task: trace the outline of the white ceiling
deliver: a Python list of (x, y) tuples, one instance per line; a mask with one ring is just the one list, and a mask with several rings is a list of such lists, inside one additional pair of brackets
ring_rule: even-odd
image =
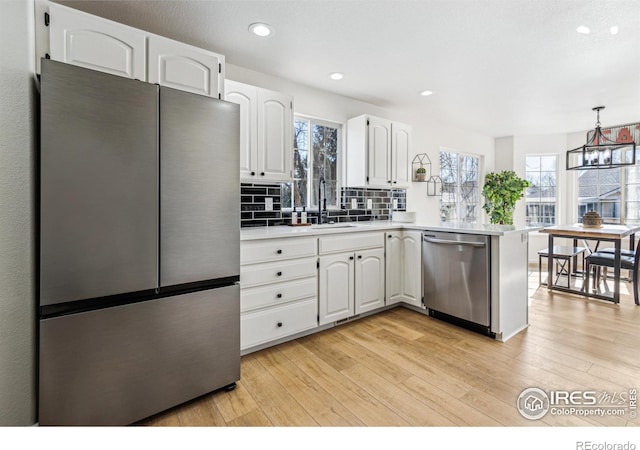
[[(588, 130), (595, 124), (594, 106), (606, 105), (600, 117), (603, 127), (640, 121), (640, 0), (250, 0), (168, 1), (128, 0), (55, 0), (68, 6), (226, 55), (226, 62), (389, 108), (403, 108), (417, 111), (426, 121), (434, 118), (492, 136), (559, 133)], [(254, 22), (266, 22), (275, 28), (275, 35), (261, 40), (247, 32), (248, 26)], [(335, 70), (346, 74), (342, 81), (332, 81), (326, 76)], [(580, 35), (575, 30), (580, 25), (587, 25), (592, 31), (590, 35)], [(426, 88), (435, 92), (429, 98), (417, 94)], [(621, 30), (613, 37), (608, 29), (615, 24)]]

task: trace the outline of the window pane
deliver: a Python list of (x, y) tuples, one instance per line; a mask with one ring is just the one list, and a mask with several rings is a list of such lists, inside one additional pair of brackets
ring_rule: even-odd
[(447, 152), (440, 152), (440, 176), (442, 180), (441, 211), (441, 218), (452, 220), (459, 219), (471, 221), (476, 220), (479, 213), (479, 158), (471, 156)]
[(557, 155), (527, 155), (525, 161), (525, 178), (531, 183), (525, 192), (526, 218), (526, 224), (532, 226), (552, 225), (556, 223), (556, 204), (557, 200), (556, 193)]

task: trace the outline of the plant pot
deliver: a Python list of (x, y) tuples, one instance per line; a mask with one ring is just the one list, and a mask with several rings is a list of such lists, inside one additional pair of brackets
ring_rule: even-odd
[(423, 182), (426, 181), (426, 173), (416, 173), (415, 178), (416, 182), (417, 181)]

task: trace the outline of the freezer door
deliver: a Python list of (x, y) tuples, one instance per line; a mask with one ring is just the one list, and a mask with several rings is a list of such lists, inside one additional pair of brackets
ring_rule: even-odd
[(229, 102), (167, 88), (160, 87), (160, 196), (161, 200), (160, 207), (160, 283), (162, 287), (206, 280), (211, 280), (239, 275), (239, 215), (240, 193), (239, 170), (239, 106)]
[(41, 84), (41, 226), (40, 255), (41, 305), (45, 305), (157, 288), (158, 281), (158, 251), (157, 86), (49, 60), (43, 60)]
[(194, 398), (235, 382), (240, 379), (239, 285), (227, 287), (53, 318), (40, 321), (40, 342), (39, 425), (123, 425), (132, 423)]

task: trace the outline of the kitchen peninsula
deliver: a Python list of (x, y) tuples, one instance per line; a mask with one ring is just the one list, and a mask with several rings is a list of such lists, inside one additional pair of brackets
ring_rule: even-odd
[(241, 230), (241, 347), (244, 354), (335, 326), (341, 323), (400, 305), (426, 315), (431, 313), (424, 303), (432, 292), (423, 292), (422, 272), (423, 232), (440, 232), (487, 237), (489, 244), (489, 261), (490, 335), (503, 342), (528, 327), (528, 294), (527, 290), (528, 236), (531, 229), (522, 227), (449, 222), (427, 223), (413, 223), (386, 221), (371, 221), (290, 227), (284, 226), (245, 228)]

